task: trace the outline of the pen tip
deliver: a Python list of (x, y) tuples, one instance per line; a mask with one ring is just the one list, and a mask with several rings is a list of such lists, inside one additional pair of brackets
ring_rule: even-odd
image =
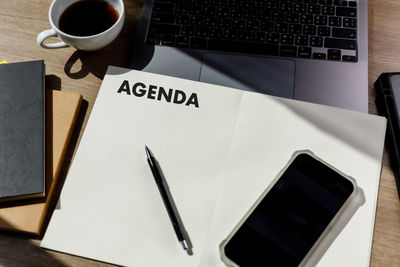
[(148, 158), (150, 158), (150, 154), (151, 156), (149, 148), (146, 146), (145, 145), (145, 149), (147, 157)]
[(179, 242), (181, 243), (184, 250), (187, 250), (188, 248), (188, 246), (185, 240), (183, 240)]

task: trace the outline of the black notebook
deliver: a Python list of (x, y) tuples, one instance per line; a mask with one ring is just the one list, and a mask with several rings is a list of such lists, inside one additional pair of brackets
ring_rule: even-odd
[(12, 200), (44, 196), (45, 192), (44, 135), (45, 130), (44, 115), (45, 100), (44, 96), (44, 64), (43, 60), (36, 61), (2, 64), (0, 66), (0, 202)]
[(376, 92), (376, 96), (375, 101), (378, 113), (378, 114), (387, 118), (387, 124), (385, 144), (389, 153), (389, 157), (395, 180), (399, 197), (400, 199), (400, 72), (393, 72), (389, 73), (382, 73), (375, 82), (374, 85)]

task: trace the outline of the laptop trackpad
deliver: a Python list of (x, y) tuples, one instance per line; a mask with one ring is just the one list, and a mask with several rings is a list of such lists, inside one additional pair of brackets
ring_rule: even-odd
[(252, 56), (245, 56), (228, 54), (208, 53), (204, 53), (200, 77), (200, 81), (225, 86), (266, 94), (288, 98), (294, 98), (295, 60), (280, 59)]

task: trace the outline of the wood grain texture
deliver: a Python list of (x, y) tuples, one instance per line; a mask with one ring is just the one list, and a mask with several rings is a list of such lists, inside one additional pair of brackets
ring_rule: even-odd
[[(397, 0), (368, 0), (369, 10), (369, 28), (368, 32), (369, 38), (369, 72), (368, 76), (369, 82), (369, 113), (376, 114), (376, 107), (374, 102), (375, 94), (373, 83), (382, 72), (400, 72), (400, 20), (400, 2)], [(378, 199), (371, 259), (371, 266), (400, 266), (400, 204), (392, 171), (389, 166), (389, 162), (387, 156), (387, 152), (385, 149)]]
[[(47, 79), (46, 88), (59, 90), (80, 92), (87, 104), (87, 111), (82, 115), (81, 122), (82, 126), (80, 132), (76, 133), (75, 145), (70, 148), (69, 157), (72, 157), (80, 137), (84, 129), (103, 77), (108, 65), (128, 67), (132, 51), (130, 49), (135, 33), (143, 0), (125, 0), (126, 16), (125, 26), (117, 39), (111, 44), (100, 51), (89, 53), (79, 52), (72, 48), (68, 48), (52, 50), (42, 48), (36, 44), (36, 36), (40, 32), (51, 27), (48, 21), (48, 9), (52, 0), (0, 0), (0, 61), (4, 59), (10, 62), (14, 62), (39, 59), (45, 59)], [(400, 0), (369, 0), (369, 100), (369, 112), (376, 115), (376, 108), (374, 102), (375, 95), (373, 83), (381, 72), (400, 71)], [(400, 266), (400, 205), (395, 185), (392, 171), (389, 166), (387, 154), (385, 150), (377, 207), (371, 261), (371, 266)], [(0, 266), (111, 266), (106, 264), (47, 250), (43, 250), (39, 246), (40, 241), (18, 234), (1, 232), (0, 237)]]

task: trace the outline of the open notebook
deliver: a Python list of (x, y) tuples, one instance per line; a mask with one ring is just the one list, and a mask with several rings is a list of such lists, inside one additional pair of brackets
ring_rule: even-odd
[[(83, 136), (60, 197), (59, 208), (55, 210), (41, 245), (46, 248), (122, 265), (138, 266), (220, 266), (219, 245), (290, 158), (295, 150), (308, 149), (333, 166), (356, 179), (358, 184), (364, 191), (366, 202), (356, 213), (320, 261), (320, 266), (368, 266), (370, 253), (386, 123), (385, 118), (325, 106), (279, 98), (165, 76), (113, 67), (108, 68)], [(148, 165), (144, 149), (145, 145), (149, 146), (159, 162), (180, 215), (193, 247), (193, 256), (187, 255), (178, 242)]]

